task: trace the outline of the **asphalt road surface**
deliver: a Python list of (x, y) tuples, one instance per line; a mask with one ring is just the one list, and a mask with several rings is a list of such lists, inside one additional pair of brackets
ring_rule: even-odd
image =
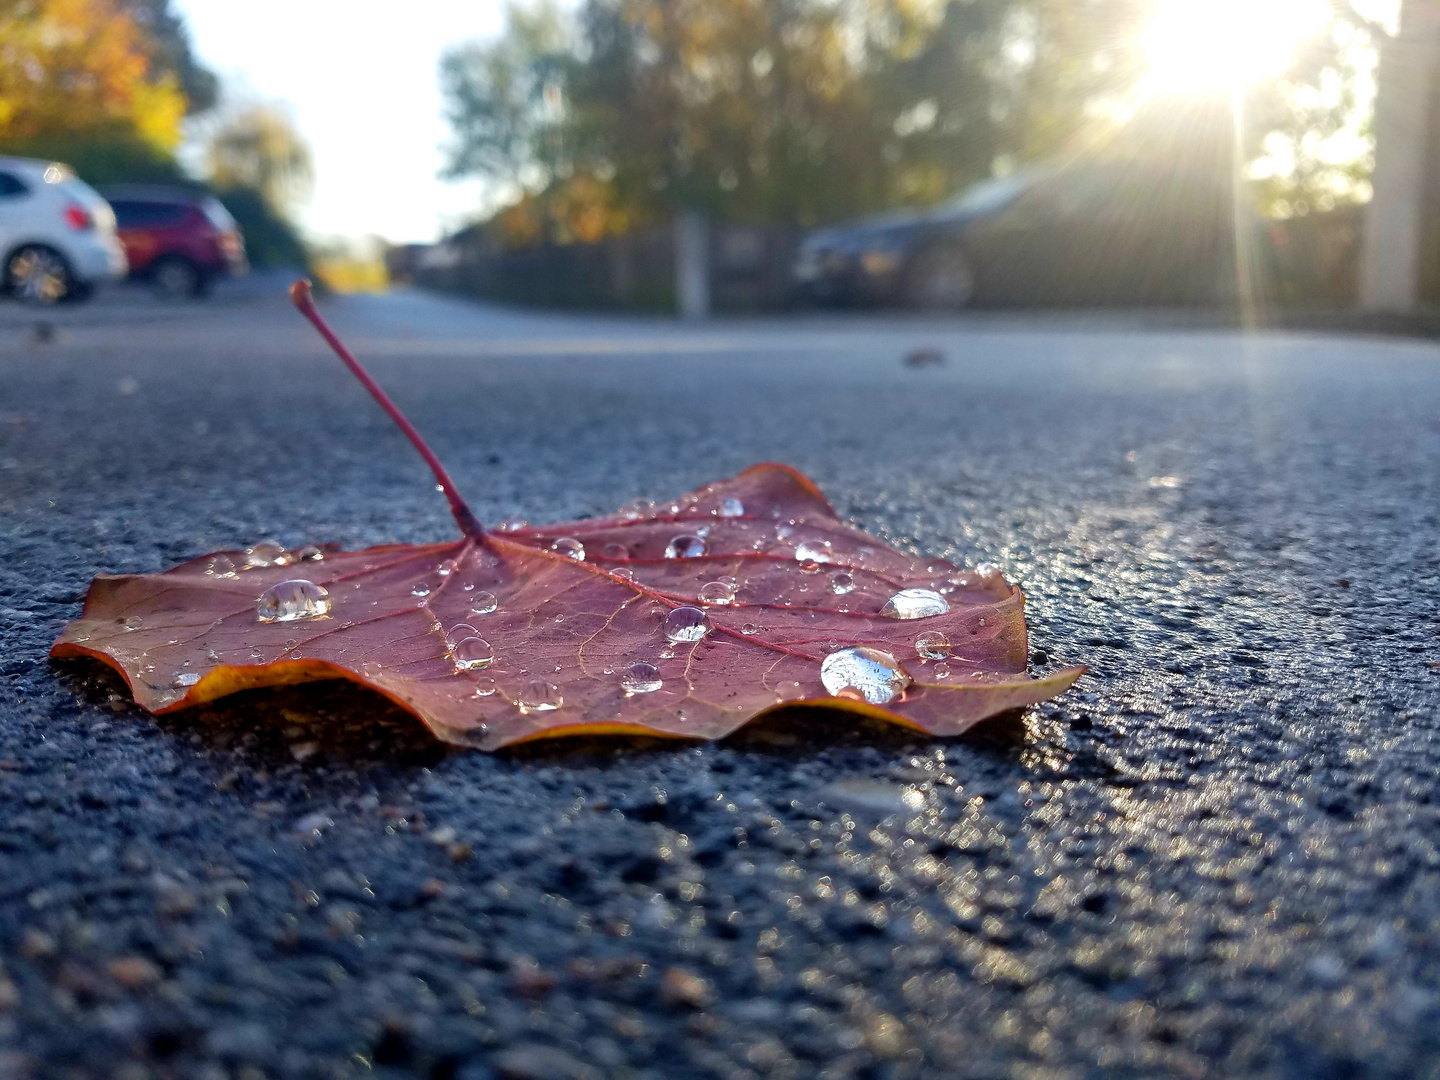
[[(100, 664), (45, 659), (95, 571), (154, 572), (199, 553), (261, 541), (417, 542), (455, 535), (446, 507), (414, 453), (296, 315), (264, 283), (193, 306), (114, 298), (38, 321), (8, 304), (0, 320), (0, 1075), (205, 1080), (363, 1076), (582, 1080), (604, 1078), (1440, 1077), (1440, 346), (1429, 341), (1148, 329), (1054, 318), (678, 323), (505, 312), (414, 293), (329, 301), (325, 311), (444, 458), (481, 517), (546, 520), (607, 511), (637, 496), (666, 497), (765, 459), (789, 462), (812, 475), (845, 516), (902, 547), (967, 563), (995, 561), (1028, 592), (1033, 669), (1086, 662), (1092, 671), (1065, 697), (945, 742), (814, 711), (783, 717), (718, 744), (571, 740), (490, 755), (439, 747), (406, 715), (344, 683), (253, 693), (168, 718), (141, 713)], [(905, 364), (914, 349), (933, 350), (943, 362)]]

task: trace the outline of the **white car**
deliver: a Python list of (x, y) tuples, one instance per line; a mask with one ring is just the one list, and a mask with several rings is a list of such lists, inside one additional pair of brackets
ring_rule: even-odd
[(41, 304), (85, 299), (99, 283), (123, 278), (127, 269), (126, 257), (117, 235), (114, 215), (108, 203), (66, 166), (41, 160), (0, 157), (0, 263), (0, 290), (22, 301)]

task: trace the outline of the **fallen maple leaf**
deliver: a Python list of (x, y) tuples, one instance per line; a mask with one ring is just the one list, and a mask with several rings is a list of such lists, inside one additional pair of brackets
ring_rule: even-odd
[(967, 572), (941, 560), (913, 558), (840, 521), (815, 485), (787, 465), (764, 464), (660, 506), (640, 501), (609, 517), (537, 527), (511, 521), (490, 532), (480, 526), (423, 440), (321, 320), (302, 281), (291, 291), (296, 303), (412, 441), (434, 471), (464, 536), (456, 542), (347, 552), (313, 546), (287, 551), (275, 543), (206, 555), (160, 574), (95, 577), (80, 618), (67, 625), (50, 655), (100, 658), (124, 675), (138, 704), (155, 713), (171, 712), (243, 690), (331, 678), (347, 678), (380, 692), (413, 713), (444, 741), (488, 749), (552, 735), (630, 733), (715, 739), (778, 707), (803, 703), (856, 711), (938, 735), (955, 735), (988, 716), (1053, 697), (1086, 670), (1072, 667), (1037, 680), (1027, 676), (1023, 595), (989, 566)]

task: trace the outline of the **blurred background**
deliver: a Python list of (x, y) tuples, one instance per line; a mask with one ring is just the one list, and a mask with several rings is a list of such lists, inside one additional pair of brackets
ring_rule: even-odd
[[(0, 0), (0, 156), (0, 223), (8, 292), (41, 302), (89, 293), (73, 232), (105, 231), (114, 212), (130, 275), (169, 295), (204, 295), (212, 282), (254, 268), (307, 267), (335, 291), (382, 290), (395, 280), (472, 296), (543, 306), (716, 313), (840, 306), (953, 309), (969, 306), (1188, 306), (1234, 311), (1251, 320), (1280, 309), (1422, 310), (1440, 300), (1440, 0), (516, 0), (419, 0), (403, 9), (371, 3), (186, 0)], [(26, 221), (29, 194), (56, 184), (51, 240)]]

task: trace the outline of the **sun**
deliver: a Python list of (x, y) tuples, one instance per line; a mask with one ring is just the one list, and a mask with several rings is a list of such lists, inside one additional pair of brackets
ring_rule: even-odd
[(1144, 42), (1149, 68), (1145, 86), (1153, 93), (1234, 91), (1282, 72), (1292, 59), (1298, 45), (1324, 27), (1328, 12), (1328, 0), (1156, 0), (1154, 15), (1145, 33)]

